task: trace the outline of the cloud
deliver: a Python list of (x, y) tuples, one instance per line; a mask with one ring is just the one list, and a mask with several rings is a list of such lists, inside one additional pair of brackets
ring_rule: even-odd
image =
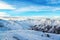
[(60, 7), (56, 7), (44, 6), (26, 6), (28, 7), (23, 7), (15, 10), (15, 12), (24, 12), (33, 11), (38, 12), (43, 11), (47, 11), (54, 12), (60, 10)]
[(0, 1), (0, 9), (15, 9), (15, 8), (11, 6), (13, 5), (10, 5), (7, 3)]
[(46, 9), (50, 7), (45, 8), (47, 7), (44, 6), (26, 6), (28, 7), (23, 7), (16, 10), (14, 11), (18, 12), (22, 12), (31, 11), (43, 11), (41, 10), (46, 11)]
[(46, 5), (47, 4), (49, 6), (55, 5), (54, 6), (57, 4), (58, 6), (60, 4), (60, 0), (32, 0), (33, 2), (33, 3), (42, 5)]
[(60, 0), (47, 0), (47, 3), (50, 4), (59, 4), (60, 2)]
[(0, 16), (10, 16), (10, 15), (4, 12), (0, 12)]
[(59, 11), (60, 9), (60, 7), (57, 7), (52, 10), (54, 11)]

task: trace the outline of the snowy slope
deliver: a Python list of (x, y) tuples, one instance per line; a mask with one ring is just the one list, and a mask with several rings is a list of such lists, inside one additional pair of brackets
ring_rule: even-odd
[[(9, 31), (1, 33), (0, 34), (0, 39), (3, 40), (60, 40), (60, 35), (56, 34), (51, 34), (41, 32), (30, 30), (11, 30), (13, 31)], [(48, 34), (49, 36), (46, 35)]]
[[(5, 19), (0, 19), (0, 40), (60, 40), (60, 33), (58, 34), (58, 32), (60, 32), (60, 30), (57, 30), (60, 26), (59, 24), (60, 24), (60, 20), (57, 20), (57, 19), (50, 19), (50, 18), (41, 18), (39, 17), (39, 19), (35, 19), (35, 18), (33, 19), (33, 18), (28, 18), (24, 20), (5, 20)], [(50, 28), (50, 29), (49, 28)], [(43, 29), (43, 30), (42, 29)], [(49, 29), (49, 30), (48, 29)], [(47, 31), (48, 30), (48, 31)], [(44, 32), (43, 32), (44, 31)]]

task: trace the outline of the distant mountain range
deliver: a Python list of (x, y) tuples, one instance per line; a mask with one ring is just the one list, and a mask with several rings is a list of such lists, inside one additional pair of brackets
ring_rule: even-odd
[[(34, 39), (38, 40), (46, 40), (44, 39), (49, 40), (60, 40), (60, 22), (59, 18), (54, 18), (40, 17), (0, 17), (0, 35), (1, 33), (0, 38), (1, 40), (36, 40)], [(3, 38), (1, 38), (1, 37), (2, 37)], [(39, 38), (40, 38), (41, 39), (39, 39)]]

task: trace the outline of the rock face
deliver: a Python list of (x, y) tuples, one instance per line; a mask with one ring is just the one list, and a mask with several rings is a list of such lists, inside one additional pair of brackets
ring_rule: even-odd
[[(32, 30), (40, 31), (49, 33), (53, 33), (60, 34), (60, 21), (56, 19), (55, 20), (51, 19), (47, 19), (43, 21), (42, 20), (38, 22), (37, 21), (37, 25), (36, 23), (33, 27), (32, 25)], [(40, 22), (40, 23), (39, 24), (39, 22)]]
[(43, 29), (40, 25), (38, 26), (39, 25), (34, 25), (32, 28), (32, 30), (40, 31), (49, 33), (53, 33), (60, 34), (60, 27), (56, 26), (46, 25), (48, 26), (43, 26)]

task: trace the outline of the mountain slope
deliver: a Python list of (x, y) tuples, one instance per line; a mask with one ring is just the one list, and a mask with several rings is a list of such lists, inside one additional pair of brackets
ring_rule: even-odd
[(24, 20), (10, 20), (0, 19), (0, 40), (60, 40), (60, 26), (59, 23), (60, 25), (60, 20), (47, 18), (42, 18), (36, 19), (28, 18)]

